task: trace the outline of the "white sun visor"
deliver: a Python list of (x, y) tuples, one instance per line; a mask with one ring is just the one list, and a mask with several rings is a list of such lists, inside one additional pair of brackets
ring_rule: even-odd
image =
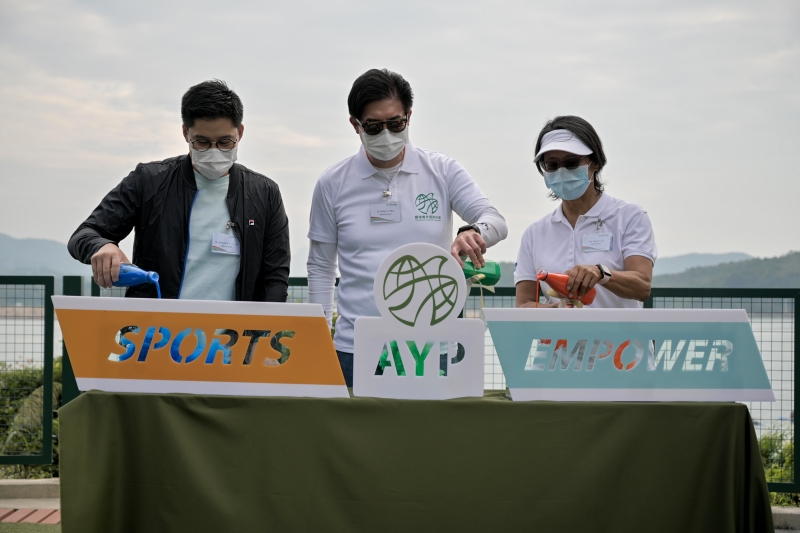
[(540, 151), (535, 155), (534, 162), (538, 161), (545, 152), (558, 150), (582, 156), (590, 154), (594, 152), (580, 140), (575, 134), (568, 130), (564, 129), (559, 129), (548, 132), (543, 136)]

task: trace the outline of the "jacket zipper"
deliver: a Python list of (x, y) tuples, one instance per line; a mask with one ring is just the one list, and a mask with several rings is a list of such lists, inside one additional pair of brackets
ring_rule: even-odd
[(190, 212), (189, 217), (187, 224), (187, 234), (186, 249), (181, 277), (181, 281), (179, 286), (179, 290), (177, 298), (180, 299), (181, 293), (186, 271), (186, 265), (188, 260), (188, 256), (190, 245), (190, 226), (192, 213), (197, 194), (199, 193), (199, 191), (195, 191), (190, 208)]

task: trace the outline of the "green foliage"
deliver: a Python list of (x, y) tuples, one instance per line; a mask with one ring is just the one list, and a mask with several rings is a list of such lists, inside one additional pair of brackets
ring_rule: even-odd
[[(8, 369), (0, 366), (0, 454), (13, 455), (34, 454), (40, 452), (42, 440), (42, 416), (44, 392), (43, 379), (43, 372), (41, 368)], [(62, 377), (61, 357), (54, 359), (53, 408), (53, 432), (54, 462), (50, 465), (0, 465), (0, 478), (46, 478), (58, 476), (58, 427), (57, 410), (61, 405)]]
[[(767, 482), (794, 482), (794, 443), (792, 435), (781, 429), (776, 429), (762, 435), (758, 442)], [(800, 493), (776, 493), (772, 492), (770, 496), (771, 505), (788, 506), (800, 506)]]

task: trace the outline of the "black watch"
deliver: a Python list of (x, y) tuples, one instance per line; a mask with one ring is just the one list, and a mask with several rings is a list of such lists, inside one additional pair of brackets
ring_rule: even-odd
[(469, 230), (473, 230), (477, 232), (479, 234), (481, 234), (480, 227), (475, 224), (471, 224), (460, 227), (457, 232), (457, 235), (461, 233), (462, 232)]

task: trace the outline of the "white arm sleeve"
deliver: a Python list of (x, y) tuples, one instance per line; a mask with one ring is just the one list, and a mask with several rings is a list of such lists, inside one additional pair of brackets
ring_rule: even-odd
[(490, 203), (485, 197), (471, 205), (465, 212), (462, 218), (472, 224), (478, 225), (481, 229), (480, 233), (486, 244), (487, 248), (492, 246), (503, 240), (507, 237), (508, 231), (505, 219)]
[(482, 192), (473, 178), (458, 162), (452, 161), (448, 170), (448, 177), (447, 181), (453, 210), (464, 220), (471, 224), (479, 225), (482, 237), (486, 243), (487, 247), (491, 247), (507, 237), (508, 231), (505, 219), (493, 206)]
[(334, 300), (334, 293), (337, 263), (337, 245), (333, 243), (327, 243), (311, 240), (307, 265), (308, 281), (309, 303), (321, 303), (329, 327), (332, 327), (332, 316)]

